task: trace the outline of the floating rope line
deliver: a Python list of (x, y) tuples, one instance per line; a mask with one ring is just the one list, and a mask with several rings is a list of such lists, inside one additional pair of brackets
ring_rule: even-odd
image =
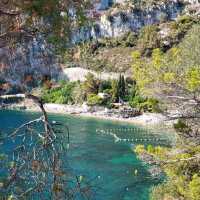
[[(99, 134), (108, 135), (113, 137), (115, 142), (115, 143), (120, 142), (166, 142), (164, 143), (169, 142), (169, 139), (167, 138), (155, 138), (157, 137), (150, 138), (144, 137), (146, 138), (130, 138), (132, 139), (124, 138), (120, 138), (119, 135), (118, 137), (116, 133), (112, 132), (115, 129), (105, 129), (107, 130), (100, 129), (96, 129), (96, 133)], [(119, 130), (123, 130), (121, 129), (116, 129)], [(139, 130), (141, 131), (141, 129), (136, 129)], [(152, 135), (149, 136), (152, 137)], [(134, 130), (136, 130), (135, 128)]]
[[(126, 132), (139, 132), (137, 131), (141, 132), (142, 131), (147, 133), (151, 131), (149, 130), (147, 130), (139, 128), (114, 128), (112, 129), (104, 129), (104, 131), (109, 132), (115, 131)], [(100, 131), (103, 129), (96, 129), (96, 131)]]

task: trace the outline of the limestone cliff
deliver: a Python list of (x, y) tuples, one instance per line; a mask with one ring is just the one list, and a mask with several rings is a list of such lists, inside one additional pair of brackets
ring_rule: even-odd
[[(119, 4), (116, 5), (107, 10), (96, 10), (95, 6), (93, 15), (90, 16), (95, 19), (95, 23), (89, 27), (83, 27), (74, 33), (72, 39), (74, 43), (90, 39), (95, 39), (101, 37), (116, 37), (120, 36), (129, 31), (136, 31), (145, 25), (149, 25), (159, 23), (163, 21), (175, 20), (179, 14), (180, 15), (185, 10), (185, 5), (183, 2), (176, 0), (171, 0), (164, 2), (160, 1), (159, 3), (144, 6), (140, 7), (136, 6), (132, 3), (121, 3), (125, 1), (123, 1)], [(96, 18), (95, 13), (97, 16)], [(104, 7), (106, 6), (101, 6)]]
[(60, 66), (57, 60), (49, 49), (50, 49), (49, 45), (42, 38), (38, 37), (36, 38), (32, 38), (28, 40), (23, 41), (19, 44), (16, 44), (12, 46), (5, 46), (0, 48), (0, 80), (3, 84), (5, 82), (14, 85), (29, 84), (34, 85), (41, 81), (46, 77), (56, 78), (61, 71)]

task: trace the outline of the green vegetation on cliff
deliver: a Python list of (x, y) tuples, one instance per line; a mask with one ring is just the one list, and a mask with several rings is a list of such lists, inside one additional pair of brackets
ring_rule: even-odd
[(192, 16), (184, 15), (179, 17), (178, 17), (176, 21), (168, 21), (157, 24), (145, 26), (138, 31), (134, 32), (129, 32), (121, 36), (113, 38), (101, 38), (96, 40), (88, 41), (82, 43), (74, 47), (68, 51), (67, 58), (67, 62), (69, 66), (80, 65), (89, 69), (94, 70), (99, 72), (104, 71), (112, 71), (119, 72), (123, 73), (129, 70), (131, 66), (131, 57), (130, 52), (137, 50), (143, 55), (147, 57), (151, 56), (154, 49), (159, 48), (164, 52), (177, 45), (181, 42), (185, 35), (191, 28), (194, 24), (199, 24), (199, 18)]

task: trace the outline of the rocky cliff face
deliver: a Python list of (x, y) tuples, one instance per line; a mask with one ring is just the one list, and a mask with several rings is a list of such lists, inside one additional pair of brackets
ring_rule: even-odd
[(100, 32), (101, 36), (116, 37), (121, 35), (129, 31), (135, 31), (146, 25), (150, 25), (153, 24), (158, 23), (165, 20), (174, 20), (181, 12), (183, 7), (180, 3), (172, 1), (166, 4), (162, 4), (157, 6), (148, 7), (144, 9), (139, 10), (134, 8), (129, 7), (128, 10), (113, 10), (110, 15), (106, 15), (102, 16), (100, 22), (99, 21)]
[[(83, 27), (75, 31), (72, 35), (72, 42), (75, 43), (91, 39), (96, 39), (102, 37), (115, 37), (120, 36), (129, 31), (136, 31), (147, 25), (154, 24), (169, 20), (174, 20), (184, 12), (190, 12), (192, 8), (196, 13), (200, 12), (200, 8), (198, 0), (161, 0), (156, 3), (139, 8), (132, 3), (125, 3), (128, 1), (120, 0), (113, 1), (111, 0), (102, 0), (100, 1), (94, 1), (94, 8), (88, 12), (93, 19), (94, 22), (92, 26)], [(11, 48), (0, 46), (0, 79), (4, 80), (13, 84), (22, 84), (30, 79), (39, 80), (44, 76), (49, 76), (56, 78), (61, 71), (60, 67), (49, 47), (42, 38), (38, 37), (21, 43)], [(114, 2), (118, 3), (116, 6), (112, 6)]]
[(7, 82), (13, 85), (19, 85), (25, 83), (36, 84), (35, 80), (40, 81), (46, 76), (50, 76), (56, 78), (61, 70), (59, 65), (53, 54), (49, 49), (49, 47), (42, 38), (38, 37), (38, 39), (34, 38), (24, 41), (19, 44), (15, 46), (9, 47), (5, 46), (0, 48), (0, 82)]
[(129, 31), (136, 31), (142, 27), (148, 25), (159, 23), (163, 21), (172, 20), (176, 20), (177, 16), (181, 14), (185, 8), (183, 3), (175, 0), (170, 0), (165, 3), (161, 3), (154, 5), (144, 7), (140, 8), (135, 7), (132, 3), (126, 4), (122, 4), (122, 6), (112, 8), (108, 10), (103, 12), (101, 11), (99, 12), (100, 18), (96, 20), (95, 24), (90, 27), (84, 27), (77, 31), (73, 35), (72, 40), (74, 43), (90, 39), (95, 39), (101, 37), (116, 37), (120, 36)]
[[(90, 16), (95, 22), (92, 26), (88, 27), (84, 27), (74, 32), (72, 38), (72, 42), (75, 43), (83, 41), (90, 39), (96, 39), (102, 37), (117, 37), (122, 35), (130, 31), (136, 31), (140, 29), (144, 26), (149, 25), (160, 23), (164, 21), (176, 20), (178, 16), (183, 14), (196, 15), (200, 15), (200, 0), (170, 0), (166, 1), (164, 0), (156, 1), (150, 5), (148, 4), (137, 7), (134, 3), (123, 0), (117, 0), (113, 1), (107, 0), (102, 0), (96, 7), (95, 5), (91, 15)], [(114, 2), (117, 3), (116, 6), (109, 7), (109, 5), (113, 5)]]

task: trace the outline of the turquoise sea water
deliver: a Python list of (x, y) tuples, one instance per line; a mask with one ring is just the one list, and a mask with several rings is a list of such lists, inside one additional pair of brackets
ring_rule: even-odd
[[(158, 143), (157, 139), (164, 137), (156, 134), (156, 136), (152, 133), (139, 127), (136, 127), (129, 124), (106, 121), (68, 116), (58, 115), (50, 115), (50, 119), (62, 122), (69, 126), (70, 134), (70, 148), (68, 153), (68, 157), (71, 168), (72, 167), (76, 174), (85, 176), (90, 179), (94, 179), (94, 183), (97, 187), (94, 199), (101, 200), (148, 200), (150, 189), (157, 184), (157, 180), (151, 179), (147, 170), (148, 166), (145, 166), (136, 156), (132, 150), (134, 146), (139, 143), (144, 144), (154, 144)], [(12, 111), (0, 111), (0, 130), (4, 132), (10, 132), (20, 124), (36, 118), (39, 115), (35, 113)], [(108, 133), (110, 129), (120, 138), (125, 138), (129, 140), (134, 138), (136, 142), (127, 141), (115, 142), (114, 137)], [(134, 175), (134, 170), (138, 170), (138, 174)], [(169, 143), (165, 141), (163, 145)], [(98, 130), (104, 130), (105, 132), (101, 131)]]

